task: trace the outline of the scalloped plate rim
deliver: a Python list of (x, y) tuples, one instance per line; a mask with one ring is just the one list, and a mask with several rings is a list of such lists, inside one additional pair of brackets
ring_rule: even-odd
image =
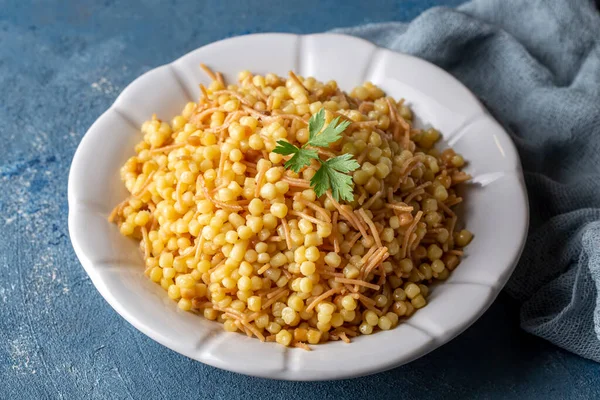
[[(517, 180), (523, 215), (526, 217), (525, 224), (519, 233), (520, 247), (514, 250), (511, 265), (505, 266), (503, 275), (495, 285), (458, 282), (454, 284), (481, 285), (490, 289), (490, 294), (464, 322), (454, 327), (451, 334), (439, 338), (427, 332), (431, 339), (405, 358), (389, 359), (382, 363), (372, 362), (349, 372), (338, 373), (332, 370), (330, 374), (321, 372), (317, 374), (306, 371), (292, 371), (287, 364), (281, 371), (275, 372), (260, 371), (260, 366), (253, 365), (257, 370), (247, 367), (241, 368), (235, 365), (225, 365), (221, 362), (215, 362), (213, 358), (204, 356), (204, 352), (183, 343), (179, 343), (164, 337), (140, 322), (134, 315), (129, 312), (126, 305), (120, 303), (112, 296), (90, 258), (83, 249), (80, 242), (81, 238), (73, 234), (77, 222), (75, 218), (79, 214), (75, 209), (85, 210), (85, 204), (79, 201), (77, 194), (78, 188), (74, 186), (76, 172), (72, 167), (69, 172), (68, 189), (69, 214), (68, 218), (69, 232), (75, 253), (95, 286), (111, 307), (138, 330), (163, 345), (181, 354), (215, 367), (258, 377), (293, 380), (318, 380), (339, 379), (362, 376), (386, 370), (414, 360), (430, 352), (451, 340), (472, 325), (490, 306), (511, 275), (523, 250), (528, 227), (529, 209), (520, 160), (517, 155), (515, 163), (503, 171), (506, 175), (514, 176)], [(308, 37), (331, 37), (341, 41), (347, 40), (363, 42), (374, 48), (376, 52), (386, 52), (404, 57), (415, 62), (426, 64), (459, 86), (479, 110), (478, 114), (497, 123), (482, 105), (480, 101), (462, 84), (442, 69), (426, 61), (408, 54), (398, 53), (377, 46), (363, 39), (336, 33), (321, 33), (306, 35), (273, 32), (240, 36), (217, 41), (193, 50), (171, 62), (152, 69), (141, 75), (123, 89), (112, 104), (90, 127), (81, 141), (73, 158), (71, 167), (81, 162), (87, 143), (86, 138), (100, 120), (104, 118), (113, 110), (130, 123), (133, 123), (117, 105), (122, 101), (125, 93), (140, 82), (141, 78), (152, 73), (156, 70), (167, 66), (171, 67), (184, 92), (189, 90), (181, 83), (177, 68), (174, 65), (197, 51), (228, 42), (244, 39), (281, 35), (301, 39)], [(498, 124), (503, 134), (510, 139), (506, 141), (513, 156), (517, 154), (514, 144), (502, 127)], [(376, 340), (377, 334), (360, 340)], [(298, 349), (289, 349), (285, 352), (302, 351)], [(327, 344), (318, 348), (326, 350)]]

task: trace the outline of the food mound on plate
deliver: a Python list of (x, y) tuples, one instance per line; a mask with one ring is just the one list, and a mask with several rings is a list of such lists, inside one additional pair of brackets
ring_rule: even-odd
[(121, 169), (121, 177), (131, 195), (116, 207), (108, 219), (117, 223), (122, 234), (139, 240), (146, 266), (145, 275), (163, 287), (182, 310), (195, 312), (223, 324), (226, 331), (243, 333), (267, 341), (309, 349), (308, 345), (334, 340), (349, 342), (352, 338), (394, 328), (426, 304), (431, 283), (445, 280), (460, 263), (464, 247), (473, 239), (470, 231), (457, 229), (457, 217), (453, 209), (462, 200), (455, 187), (471, 178), (462, 169), (466, 161), (451, 149), (441, 151), (434, 147), (441, 134), (435, 129), (415, 129), (411, 109), (368, 82), (345, 94), (333, 80), (325, 83), (291, 73), (287, 79), (272, 74), (254, 75), (247, 71), (239, 73), (237, 84), (226, 84), (222, 75), (202, 66), (213, 81), (206, 87), (200, 84), (201, 96), (197, 103), (189, 102), (170, 124), (154, 116), (142, 125), (143, 140), (135, 146), (136, 155), (130, 158)]

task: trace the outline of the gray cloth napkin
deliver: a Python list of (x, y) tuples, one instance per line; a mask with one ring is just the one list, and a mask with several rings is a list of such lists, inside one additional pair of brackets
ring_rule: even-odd
[(384, 47), (421, 57), (445, 69), (471, 89), (509, 132), (518, 148), (524, 169), (531, 210), (531, 226), (525, 250), (517, 268), (506, 288), (507, 292), (521, 303), (521, 324), (523, 329), (584, 357), (600, 361), (600, 207), (600, 16), (591, 0), (475, 0), (456, 9), (435, 8), (426, 12), (409, 24), (395, 23), (372, 24), (337, 31), (364, 38)]

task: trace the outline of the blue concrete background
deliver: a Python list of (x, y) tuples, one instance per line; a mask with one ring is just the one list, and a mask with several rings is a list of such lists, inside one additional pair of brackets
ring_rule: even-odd
[(128, 83), (145, 71), (172, 60), (197, 47), (222, 38), (246, 33), (275, 31), (309, 33), (358, 24), (391, 20), (409, 20), (434, 5), (456, 6), (460, 0), (302, 1), (121, 1), (59, 0), (19, 1), (0, 1), (0, 244), (0, 399), (32, 399), (275, 398), (295, 399), (472, 398), (556, 398), (587, 399), (600, 397), (600, 365), (569, 354), (519, 330), (517, 307), (503, 294), (477, 323), (457, 339), (409, 365), (369, 377), (335, 382), (299, 383), (250, 378), (208, 367), (168, 350), (138, 332), (113, 311), (94, 288), (74, 254), (68, 238), (66, 185), (71, 158), (83, 134)]

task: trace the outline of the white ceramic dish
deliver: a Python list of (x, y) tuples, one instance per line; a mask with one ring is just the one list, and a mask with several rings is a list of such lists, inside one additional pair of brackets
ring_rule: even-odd
[[(473, 94), (446, 72), (420, 59), (382, 49), (360, 39), (334, 34), (300, 36), (288, 34), (261, 34), (231, 38), (202, 47), (169, 64), (149, 71), (130, 84), (107, 111), (94, 123), (83, 138), (72, 162), (68, 190), (70, 235), (76, 253), (95, 286), (113, 308), (140, 331), (172, 350), (212, 366), (245, 374), (271, 378), (295, 380), (324, 380), (360, 376), (388, 369), (414, 360), (454, 338), (482, 315), (507, 281), (522, 251), (528, 226), (528, 204), (519, 160), (513, 144), (502, 127), (489, 116)], [(145, 277), (137, 242), (123, 238), (107, 218), (113, 207), (127, 196), (119, 177), (119, 168), (133, 152), (134, 144), (141, 140), (140, 125), (154, 113), (167, 120), (178, 114), (186, 102), (199, 96), (198, 83), (209, 83), (198, 65), (202, 61), (234, 82), (239, 70), (248, 69), (255, 73), (273, 72), (285, 76), (289, 70), (321, 80), (335, 79), (345, 91), (365, 81), (372, 81), (396, 98), (405, 97), (422, 123), (436, 126), (452, 146), (469, 161), (467, 171), (475, 177), (464, 206), (464, 222), (475, 235), (462, 263), (446, 282), (434, 288), (428, 305), (396, 329), (358, 338), (350, 344), (334, 342), (314, 347), (313, 351), (290, 349), (223, 331), (222, 326), (190, 313), (180, 312), (161, 287)]]

